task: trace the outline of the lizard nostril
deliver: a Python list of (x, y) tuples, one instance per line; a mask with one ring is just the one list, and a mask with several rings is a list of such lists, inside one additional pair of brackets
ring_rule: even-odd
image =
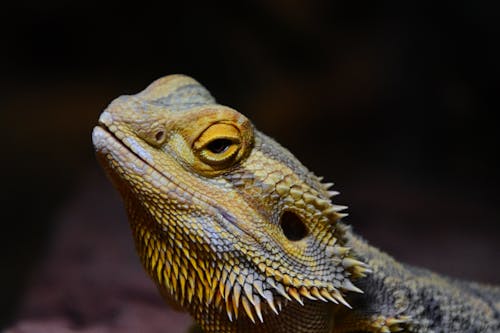
[(157, 142), (162, 142), (165, 136), (165, 132), (163, 131), (158, 131), (157, 133), (156, 131), (155, 138)]
[(282, 215), (280, 220), (280, 224), (284, 234), (289, 240), (294, 241), (298, 241), (306, 237), (308, 233), (307, 227), (301, 219), (294, 213), (289, 211), (285, 211)]

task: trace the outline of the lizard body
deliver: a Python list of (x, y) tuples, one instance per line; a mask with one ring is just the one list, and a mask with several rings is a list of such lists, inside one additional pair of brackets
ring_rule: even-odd
[(204, 87), (188, 76), (172, 75), (157, 80), (137, 95), (118, 97), (101, 115), (93, 133), (93, 142), (99, 159), (124, 200), (137, 250), (144, 267), (166, 300), (178, 309), (190, 312), (204, 332), (297, 332), (301, 333), (408, 332), (500, 332), (500, 288), (456, 281), (425, 270), (404, 265), (373, 247), (356, 235), (341, 221), (345, 207), (333, 204), (331, 198), (337, 194), (299, 162), (292, 154), (273, 140), (254, 128), (250, 121), (235, 110), (218, 104)]

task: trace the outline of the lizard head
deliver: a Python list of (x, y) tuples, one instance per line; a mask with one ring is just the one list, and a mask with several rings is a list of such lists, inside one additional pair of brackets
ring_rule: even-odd
[(98, 156), (123, 198), (126, 205), (138, 252), (145, 268), (167, 298), (192, 312), (199, 312), (201, 307), (213, 305), (221, 311), (226, 311), (230, 319), (237, 317), (241, 307), (252, 321), (277, 312), (288, 302), (302, 303), (306, 300), (347, 304), (342, 294), (351, 291), (361, 292), (351, 281), (369, 271), (366, 265), (356, 260), (351, 250), (345, 246), (345, 226), (337, 222), (344, 215), (338, 212), (345, 207), (332, 204), (330, 198), (337, 193), (327, 189), (331, 187), (305, 168), (293, 155), (273, 140), (255, 129), (248, 119), (233, 109), (217, 104), (207, 90), (194, 80), (186, 76), (174, 75), (157, 80), (137, 95), (118, 97), (101, 115), (92, 139)]

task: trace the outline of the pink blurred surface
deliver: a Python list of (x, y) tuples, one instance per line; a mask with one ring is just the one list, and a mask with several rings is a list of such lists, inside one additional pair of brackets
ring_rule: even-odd
[(30, 284), (20, 308), (17, 323), (5, 332), (10, 333), (45, 332), (84, 332), (88, 333), (107, 332), (185, 332), (192, 322), (188, 314), (172, 311), (161, 298), (154, 284), (145, 274), (134, 250), (131, 234), (117, 193), (95, 171), (83, 179), (73, 194), (67, 198), (67, 203), (57, 217), (58, 229), (52, 236), (51, 245), (46, 257), (32, 275)]

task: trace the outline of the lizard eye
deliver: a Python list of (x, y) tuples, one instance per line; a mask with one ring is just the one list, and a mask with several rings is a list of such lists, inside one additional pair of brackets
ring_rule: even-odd
[(220, 154), (225, 152), (234, 143), (230, 140), (225, 138), (219, 138), (221, 139), (216, 139), (208, 143), (206, 146), (207, 149), (214, 154)]
[(198, 157), (205, 163), (213, 167), (220, 168), (227, 167), (234, 162), (241, 147), (241, 135), (239, 130), (232, 125), (223, 123), (216, 123), (206, 129), (198, 138), (194, 143), (193, 148)]

